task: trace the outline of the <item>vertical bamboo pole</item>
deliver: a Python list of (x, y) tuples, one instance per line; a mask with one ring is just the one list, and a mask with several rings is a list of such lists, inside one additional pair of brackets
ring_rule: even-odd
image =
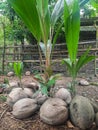
[[(94, 25), (96, 29), (96, 50), (98, 47), (98, 26), (96, 25), (96, 21), (95, 21)], [(96, 77), (97, 73), (97, 61), (98, 59), (96, 57), (95, 59), (95, 63), (94, 67), (95, 73), (94, 71)], [(97, 56), (97, 52), (95, 52), (95, 56)]]
[[(24, 52), (24, 40), (22, 40), (21, 43), (21, 53), (20, 51), (21, 55), (20, 53), (21, 57), (21, 61), (23, 62), (24, 60), (24, 55), (25, 57)], [(23, 63), (23, 64), (24, 64), (25, 63)]]
[(39, 53), (40, 61), (40, 71), (42, 74), (42, 70), (43, 60), (41, 50), (38, 42), (37, 44)]
[(6, 44), (5, 40), (6, 42), (5, 29), (5, 25), (6, 24), (2, 23), (3, 29), (4, 40), (3, 51), (3, 55), (2, 59), (3, 57), (2, 62), (2, 71), (4, 75), (5, 65), (4, 67), (5, 57), (5, 52)]

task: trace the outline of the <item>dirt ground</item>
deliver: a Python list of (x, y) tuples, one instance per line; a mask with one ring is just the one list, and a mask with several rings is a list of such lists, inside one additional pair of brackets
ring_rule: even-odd
[[(1, 100), (0, 101), (0, 130), (81, 130), (78, 128), (73, 126), (72, 128), (69, 124), (68, 126), (68, 122), (62, 125), (58, 126), (51, 126), (46, 124), (41, 121), (39, 116), (39, 112), (37, 112), (31, 117), (27, 119), (23, 120), (21, 120), (15, 119), (11, 113), (11, 108), (9, 108), (7, 104)], [(81, 86), (77, 85), (76, 90), (77, 90), (77, 94), (82, 95), (89, 98), (89, 99), (95, 101), (97, 105), (98, 103), (98, 77), (90, 76), (86, 76), (88, 77), (82, 77), (77, 79), (78, 82), (81, 78), (84, 78), (90, 82), (90, 85), (88, 86)], [(15, 77), (12, 77), (0, 76), (0, 84), (4, 82), (4, 78), (8, 78), (10, 82), (11, 81), (15, 81), (19, 80)], [(30, 76), (23, 76), (22, 82), (25, 84), (32, 81), (32, 75)], [(98, 127), (97, 129), (94, 122), (92, 126), (90, 129), (87, 130), (98, 130)], [(62, 79), (67, 84), (70, 80), (70, 78), (66, 77)], [(1, 97), (3, 95), (1, 94), (0, 94)]]

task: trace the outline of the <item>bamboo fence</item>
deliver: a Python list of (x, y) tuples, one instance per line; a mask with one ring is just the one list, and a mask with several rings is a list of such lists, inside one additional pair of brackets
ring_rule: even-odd
[[(1, 70), (2, 72), (6, 71), (7, 66), (8, 68), (9, 63), (17, 62), (21, 61), (25, 64), (29, 64), (29, 67), (33, 66), (32, 67), (32, 69), (37, 67), (38, 69), (39, 67), (40, 61), (40, 57), (38, 52), (38, 48), (37, 45), (26, 45), (22, 46), (20, 45), (14, 46), (15, 45), (11, 46), (4, 46), (6, 47), (2, 46), (0, 48), (0, 56)], [(68, 56), (67, 50), (66, 48), (66, 44), (64, 43), (59, 43), (61, 44), (56, 44), (56, 45), (53, 52), (52, 57), (52, 62), (54, 62), (60, 64), (60, 63), (63, 58), (67, 58)], [(95, 51), (97, 55), (98, 49), (96, 46), (96, 42), (98, 41), (94, 40), (91, 40), (93, 41), (84, 41), (79, 43), (78, 53), (78, 57), (84, 52), (86, 51), (89, 46), (91, 46), (90, 54), (93, 55), (95, 55)], [(45, 59), (44, 55), (42, 55), (43, 59), (43, 63), (45, 60)]]

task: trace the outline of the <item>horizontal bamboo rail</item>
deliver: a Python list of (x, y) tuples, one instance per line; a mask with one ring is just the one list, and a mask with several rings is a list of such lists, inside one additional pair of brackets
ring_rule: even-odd
[[(17, 53), (7, 53), (5, 55), (33, 55), (33, 56), (39, 56), (39, 55), (37, 55), (38, 54), (38, 52), (35, 52), (35, 53), (34, 52), (23, 52), (23, 53), (19, 53), (17, 52)], [(68, 52), (67, 50), (63, 50), (63, 51), (54, 51), (53, 54), (62, 54), (62, 53), (65, 55), (66, 55)], [(98, 51), (98, 48), (92, 48), (90, 49), (90, 52), (93, 52), (94, 51), (95, 52), (95, 51)], [(78, 49), (78, 52), (85, 52), (87, 50), (87, 48), (84, 49)], [(1, 53), (0, 55), (2, 55)], [(44, 55), (43, 55), (44, 56)], [(53, 56), (54, 56), (54, 55)], [(56, 56), (56, 55), (55, 55)]]
[[(84, 44), (89, 44), (96, 43), (96, 40), (93, 40), (89, 41), (85, 41), (79, 42), (79, 45)], [(4, 47), (9, 48), (20, 48), (23, 46), (19, 45), (15, 46), (12, 45), (8, 46), (10, 45)], [(38, 47), (36, 43), (36, 45), (31, 45), (27, 44), (29, 45), (24, 45), (23, 47), (34, 47), (32, 48), (37, 47)], [(66, 43), (59, 43), (61, 44), (56, 44), (56, 46), (59, 46), (64, 45), (65, 47)], [(2, 46), (0, 46), (0, 49), (2, 49)]]
[[(31, 63), (39, 65), (40, 61), (39, 52), (38, 54), (38, 49), (37, 45), (26, 45), (22, 46), (18, 45), (20, 46), (5, 46), (5, 53), (5, 57), (4, 61), (2, 60), (2, 50), (4, 47), (1, 47), (0, 45), (0, 61), (1, 63), (3, 61), (4, 63), (6, 65), (10, 63), (17, 62), (21, 61), (25, 63)], [(59, 63), (60, 63), (63, 58), (67, 58), (68, 57), (68, 53), (66, 48), (66, 44), (64, 43), (59, 43), (61, 44), (56, 44), (56, 45), (52, 54), (52, 62)], [(96, 51), (97, 52), (98, 52), (98, 48), (96, 48), (96, 40), (91, 40), (93, 41), (87, 41), (79, 42), (78, 52), (78, 56), (81, 56), (82, 53), (86, 51), (89, 46), (91, 46), (90, 53), (94, 55)], [(43, 62), (45, 62), (45, 58), (43, 54), (42, 52)]]

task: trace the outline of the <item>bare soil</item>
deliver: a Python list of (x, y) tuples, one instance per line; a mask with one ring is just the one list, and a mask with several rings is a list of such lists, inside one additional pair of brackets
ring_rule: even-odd
[[(7, 102), (3, 102), (0, 98), (0, 130), (80, 130), (80, 129), (74, 126), (72, 128), (69, 124), (68, 126), (68, 122), (62, 125), (58, 126), (54, 126), (48, 125), (42, 122), (39, 116), (39, 112), (37, 112), (31, 117), (27, 119), (23, 120), (19, 120), (14, 118), (11, 112), (11, 108), (9, 108), (9, 106), (5, 103)], [(89, 77), (90, 76), (86, 77), (82, 77), (77, 79), (78, 82), (81, 78), (84, 78), (88, 80), (91, 84), (88, 86), (83, 86), (77, 85), (76, 90), (77, 88), (77, 94), (82, 95), (89, 98), (89, 99), (95, 101), (97, 105), (98, 103), (98, 78), (93, 76)], [(23, 76), (22, 82), (25, 84), (32, 81), (33, 76), (32, 75), (30, 76)], [(15, 81), (19, 80), (15, 77), (12, 77), (0, 76), (0, 84), (4, 82), (4, 78), (6, 78), (10, 80), (11, 81)], [(92, 126), (90, 129), (87, 130), (98, 130), (98, 129), (95, 124), (94, 122)], [(65, 83), (68, 83), (70, 80), (70, 78), (66, 77), (61, 80), (61, 83), (63, 79)], [(6, 94), (0, 94), (0, 96), (4, 95), (7, 96)], [(69, 120), (70, 122), (70, 119)]]

